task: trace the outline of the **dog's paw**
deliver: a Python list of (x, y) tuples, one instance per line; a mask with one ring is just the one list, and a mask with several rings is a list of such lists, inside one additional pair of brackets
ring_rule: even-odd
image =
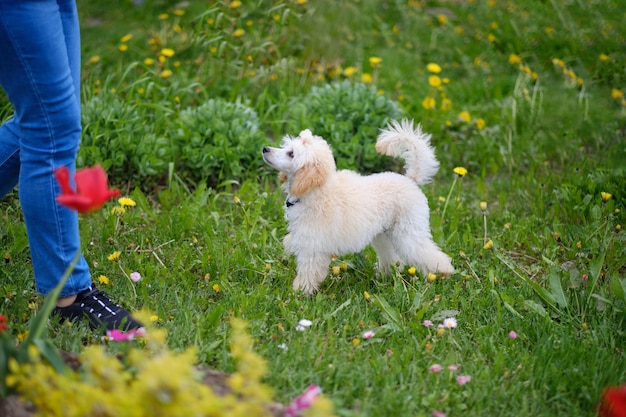
[(293, 288), (295, 291), (299, 291), (301, 292), (305, 295), (313, 295), (316, 291), (317, 293), (317, 286), (314, 285), (308, 281), (299, 277), (298, 277), (294, 280), (293, 284)]

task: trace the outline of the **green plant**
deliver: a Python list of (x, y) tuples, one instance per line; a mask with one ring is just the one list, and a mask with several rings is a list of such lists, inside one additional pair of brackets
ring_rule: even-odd
[(259, 129), (259, 121), (255, 110), (240, 102), (231, 103), (222, 99), (211, 99), (201, 105), (184, 109), (180, 114), (180, 120), (176, 131), (177, 155), (177, 169), (183, 172), (184, 177), (195, 182), (207, 182), (211, 185), (215, 185), (222, 181), (241, 179), (245, 172), (257, 172), (262, 165), (261, 150), (266, 138)]
[(324, 85), (319, 87), (315, 86), (303, 97), (295, 101), (289, 114), (290, 122), (288, 127), (290, 135), (297, 135), (302, 129), (311, 129), (314, 135), (320, 136), (327, 140), (335, 152), (338, 167), (371, 172), (388, 169), (392, 163), (390, 158), (382, 156), (376, 152), (374, 145), (380, 129), (385, 127), (388, 122), (401, 117), (402, 112), (398, 103), (378, 93), (375, 86), (346, 80), (338, 83)]

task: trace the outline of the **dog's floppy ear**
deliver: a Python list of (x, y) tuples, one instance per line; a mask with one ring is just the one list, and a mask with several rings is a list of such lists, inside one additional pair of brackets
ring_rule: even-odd
[(278, 178), (281, 183), (283, 183), (287, 182), (288, 179), (287, 174), (283, 173), (285, 172), (280, 171), (278, 174)]
[(300, 197), (305, 194), (311, 189), (319, 187), (324, 184), (328, 176), (328, 171), (323, 168), (320, 163), (315, 163), (307, 164), (298, 170), (295, 174), (291, 184), (290, 194), (296, 197)]

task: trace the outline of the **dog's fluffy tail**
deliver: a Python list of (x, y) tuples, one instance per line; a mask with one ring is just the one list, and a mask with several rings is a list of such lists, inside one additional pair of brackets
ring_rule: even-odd
[(381, 154), (395, 157), (399, 157), (405, 160), (405, 175), (414, 180), (420, 185), (424, 184), (429, 182), (439, 169), (439, 163), (435, 155), (434, 150), (430, 145), (431, 134), (423, 133), (419, 124), (415, 128), (411, 120), (403, 119), (401, 122), (393, 121), (383, 130), (378, 137), (376, 145), (376, 150)]

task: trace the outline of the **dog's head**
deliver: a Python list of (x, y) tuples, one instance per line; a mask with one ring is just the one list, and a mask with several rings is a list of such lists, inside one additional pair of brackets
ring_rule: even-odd
[(286, 136), (283, 140), (280, 148), (263, 147), (263, 159), (270, 166), (280, 171), (281, 175), (287, 181), (287, 190), (293, 197), (301, 197), (312, 189), (322, 186), (330, 175), (336, 170), (335, 164), (331, 149), (327, 142), (320, 137), (314, 136), (308, 129), (301, 132), (297, 138)]

